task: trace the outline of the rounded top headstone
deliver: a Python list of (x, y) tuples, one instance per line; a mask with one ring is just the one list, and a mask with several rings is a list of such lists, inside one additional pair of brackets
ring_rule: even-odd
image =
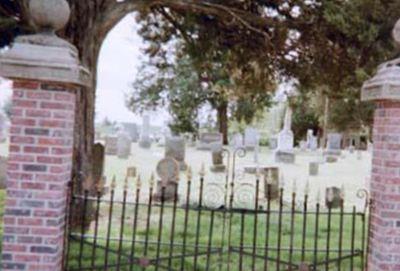
[(51, 32), (56, 31), (64, 27), (67, 23), (69, 19), (70, 15), (70, 8), (68, 3), (64, 0), (31, 0), (29, 4), (29, 9), (30, 15), (34, 24), (41, 30), (45, 30)]
[(400, 18), (396, 23), (394, 27), (393, 32), (392, 34), (395, 41), (398, 46), (400, 46)]
[(158, 162), (156, 170), (158, 175), (162, 180), (167, 179), (165, 180), (176, 179), (179, 177), (179, 166), (178, 162), (174, 159), (170, 157), (167, 157)]

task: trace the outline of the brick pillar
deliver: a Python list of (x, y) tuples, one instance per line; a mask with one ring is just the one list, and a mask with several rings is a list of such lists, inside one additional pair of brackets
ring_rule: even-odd
[[(362, 90), (362, 100), (367, 101), (374, 101), (376, 106), (373, 129), (373, 148), (372, 171), (370, 191), (373, 202), (369, 240), (370, 244), (370, 249), (368, 257), (368, 270), (374, 271), (387, 270), (400, 270), (400, 66), (400, 59), (396, 59), (380, 66), (376, 75), (365, 83)], [(395, 40), (400, 44), (399, 27), (399, 22), (395, 29), (394, 34)]]
[(13, 100), (13, 115), (11, 120), (10, 139), (10, 151), (7, 172), (7, 201), (4, 219), (3, 270), (49, 270), (58, 270), (62, 256), (65, 211), (66, 201), (66, 188), (71, 176), (75, 98), (75, 94), (71, 87), (60, 85), (55, 86), (51, 84), (24, 80), (14, 81)]
[(7, 195), (4, 219), (4, 231), (2, 253), (2, 270), (61, 271), (62, 267), (67, 195), (67, 185), (71, 177), (75, 114), (76, 96), (90, 84), (90, 74), (79, 64), (77, 51), (72, 45), (58, 38), (49, 30), (49, 26), (58, 29), (66, 23), (69, 12), (68, 6), (64, 0), (31, 0), (30, 10), (33, 21), (37, 24), (38, 29), (45, 28), (47, 32), (18, 38), (12, 48), (0, 56), (0, 75), (13, 80), (13, 104), (10, 133), (10, 151), (7, 170)]
[(369, 270), (400, 270), (400, 210), (398, 206), (400, 206), (400, 101), (378, 101), (376, 107), (374, 122), (374, 134), (373, 138), (374, 144), (371, 185), (370, 190), (374, 205), (371, 222), (371, 228)]

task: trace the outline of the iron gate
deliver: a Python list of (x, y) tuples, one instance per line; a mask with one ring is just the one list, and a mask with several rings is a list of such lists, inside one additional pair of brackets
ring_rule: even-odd
[(105, 196), (99, 191), (97, 196), (90, 196), (88, 192), (83, 195), (72, 195), (70, 203), (72, 213), (75, 207), (82, 221), (91, 221), (90, 225), (83, 223), (78, 227), (70, 227), (67, 234), (66, 251), (64, 266), (67, 271), (100, 270), (278, 270), (364, 270), (367, 251), (368, 221), (368, 195), (363, 189), (358, 194), (366, 198), (365, 208), (359, 212), (354, 206), (350, 211), (345, 211), (343, 199), (340, 199), (339, 208), (335, 210), (330, 202), (311, 204), (307, 191), (301, 198), (294, 192), (286, 199), (282, 188), (277, 195), (277, 199), (273, 199), (273, 188), (265, 177), (262, 181), (259, 177), (254, 183), (238, 182), (230, 182), (229, 186), (225, 183), (206, 182), (203, 173), (196, 183), (188, 173), (186, 182), (179, 183), (180, 190), (175, 189), (174, 197), (170, 201), (166, 201), (166, 187), (161, 188), (161, 197), (157, 201), (154, 195), (154, 179), (150, 180), (150, 188), (142, 189), (141, 180), (137, 179), (135, 189), (129, 189), (126, 181), (122, 190), (116, 189), (114, 180), (109, 193)]

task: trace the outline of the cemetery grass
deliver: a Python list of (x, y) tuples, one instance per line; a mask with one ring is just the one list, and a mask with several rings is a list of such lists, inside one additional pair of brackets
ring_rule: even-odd
[[(182, 253), (182, 243), (186, 237), (186, 254), (193, 254), (196, 243), (197, 229), (199, 233), (199, 251), (204, 253), (198, 259), (197, 270), (206, 270), (207, 262), (207, 249), (210, 244), (212, 249), (217, 249), (223, 247), (226, 252), (228, 246), (229, 224), (228, 218), (225, 225), (225, 238), (222, 237), (224, 216), (222, 212), (214, 212), (211, 243), (209, 243), (211, 219), (212, 215), (210, 210), (202, 210), (199, 230), (197, 228), (198, 210), (190, 210), (186, 235), (184, 227), (185, 215), (183, 209), (178, 209), (177, 212), (173, 237), (175, 246), (170, 251), (172, 212), (165, 207), (160, 235), (159, 217), (160, 209), (154, 205), (150, 222), (150, 227), (146, 229), (147, 215), (147, 205), (142, 205), (139, 209), (134, 257), (144, 257), (146, 235), (148, 232), (148, 239), (147, 258), (156, 258), (158, 248), (160, 251), (160, 257), (165, 259), (159, 263), (164, 267), (168, 266), (168, 259), (170, 255), (177, 256)], [(296, 250), (302, 247), (303, 215), (300, 211), (294, 215), (293, 230), (290, 215), (283, 217), (280, 231), (278, 214), (270, 215), (269, 248), (268, 257), (276, 258), (279, 232), (281, 237), (281, 249), (280, 256), (282, 260), (289, 260), (289, 250), (291, 246), (295, 249), (293, 253), (293, 263), (297, 264), (301, 263), (301, 252)], [(239, 249), (242, 240), (245, 253), (252, 253), (254, 241), (256, 242), (256, 254), (264, 257), (265, 253), (266, 229), (266, 217), (263, 213), (257, 215), (258, 222), (255, 229), (255, 214), (244, 214), (244, 230), (241, 232), (242, 214), (236, 213), (232, 215), (231, 246)], [(112, 239), (109, 244), (108, 264), (116, 264), (118, 260), (118, 254), (122, 255), (120, 260), (121, 266), (120, 270), (131, 270), (127, 259), (131, 255), (133, 226), (133, 207), (126, 210), (126, 218), (122, 235), (124, 240), (120, 245), (118, 240), (121, 233), (121, 209), (115, 208), (110, 235)], [(328, 224), (327, 214), (320, 214), (319, 219), (319, 226), (317, 236), (315, 229), (315, 214), (307, 215), (305, 246), (305, 263), (313, 264), (315, 240), (316, 235), (318, 249), (323, 250), (317, 254), (317, 262), (323, 262), (327, 256), (325, 249), (327, 248)], [(91, 268), (93, 251), (92, 238), (94, 227), (93, 223), (86, 233), (88, 242), (81, 245), (78, 238), (71, 242), (69, 265), (70, 269), (79, 267), (79, 258), (82, 253), (81, 266)], [(97, 243), (102, 247), (95, 250), (96, 256), (93, 261), (96, 266), (104, 266), (107, 231), (108, 221), (107, 213), (108, 207), (101, 211), (104, 215), (99, 222), (98, 238)], [(338, 258), (340, 220), (338, 215), (334, 215), (331, 220), (330, 241), (330, 248), (329, 259)], [(351, 250), (352, 222), (352, 215), (345, 215), (343, 222), (343, 250)], [(210, 257), (210, 270), (217, 270), (221, 261), (223, 270), (227, 270), (228, 255), (211, 252)], [(355, 223), (355, 249), (362, 249), (362, 218), (361, 214), (356, 216)], [(194, 256), (184, 258), (184, 270), (194, 270)], [(243, 257), (243, 270), (251, 270), (253, 257), (249, 255)], [(231, 260), (233, 270), (237, 269), (239, 262), (239, 253), (232, 253)], [(180, 269), (181, 261), (181, 256), (171, 259), (172, 270)], [(362, 270), (361, 257), (354, 257), (354, 266), (352, 270)], [(264, 270), (264, 259), (259, 257), (255, 261), (256, 270)], [(350, 270), (350, 259), (343, 260), (341, 266), (343, 270)], [(275, 270), (276, 262), (270, 261), (268, 267)], [(287, 270), (287, 266), (281, 263), (281, 270)], [(336, 263), (329, 266), (332, 270), (337, 268)], [(135, 265), (132, 270), (143, 270)], [(158, 247), (157, 242), (159, 237), (162, 244)], [(154, 265), (145, 270), (155, 270)], [(326, 265), (319, 265), (319, 269), (324, 269)], [(230, 215), (229, 213), (225, 213), (227, 219)], [(350, 254), (344, 251), (342, 255)], [(254, 236), (254, 228), (257, 232)], [(79, 234), (79, 230), (75, 233)], [(107, 270), (115, 270), (111, 268)]]

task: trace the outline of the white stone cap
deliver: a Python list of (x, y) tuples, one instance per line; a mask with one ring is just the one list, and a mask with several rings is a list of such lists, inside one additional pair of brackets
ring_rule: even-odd
[[(391, 61), (386, 62), (380, 65), (378, 68), (377, 74), (372, 78), (368, 80), (363, 84), (361, 94), (361, 100), (364, 101), (389, 100), (400, 100), (400, 57)], [(395, 25), (392, 34), (394, 40), (399, 47), (400, 45), (400, 20), (398, 20)]]
[(45, 45), (36, 43), (26, 42), (27, 39), (35, 38), (39, 39), (41, 35), (33, 35), (19, 38), (13, 46), (0, 55), (0, 76), (10, 79), (22, 79), (69, 83), (87, 86), (91, 86), (91, 76), (89, 71), (80, 65), (77, 51), (72, 45), (64, 46)]
[(12, 47), (0, 54), (0, 76), (10, 79), (20, 79), (35, 80), (76, 84), (89, 87), (92, 82), (90, 72), (85, 68), (80, 65), (80, 63), (77, 49), (72, 44), (55, 36), (55, 31), (62, 28), (67, 22), (70, 14), (70, 10), (68, 4), (65, 0), (30, 0), (29, 5), (29, 14), (40, 33), (33, 35), (29, 35), (18, 37)]
[(400, 100), (400, 58), (394, 60), (387, 62), (379, 66), (377, 73), (374, 77), (370, 79), (363, 84), (361, 95), (361, 101), (387, 100)]

